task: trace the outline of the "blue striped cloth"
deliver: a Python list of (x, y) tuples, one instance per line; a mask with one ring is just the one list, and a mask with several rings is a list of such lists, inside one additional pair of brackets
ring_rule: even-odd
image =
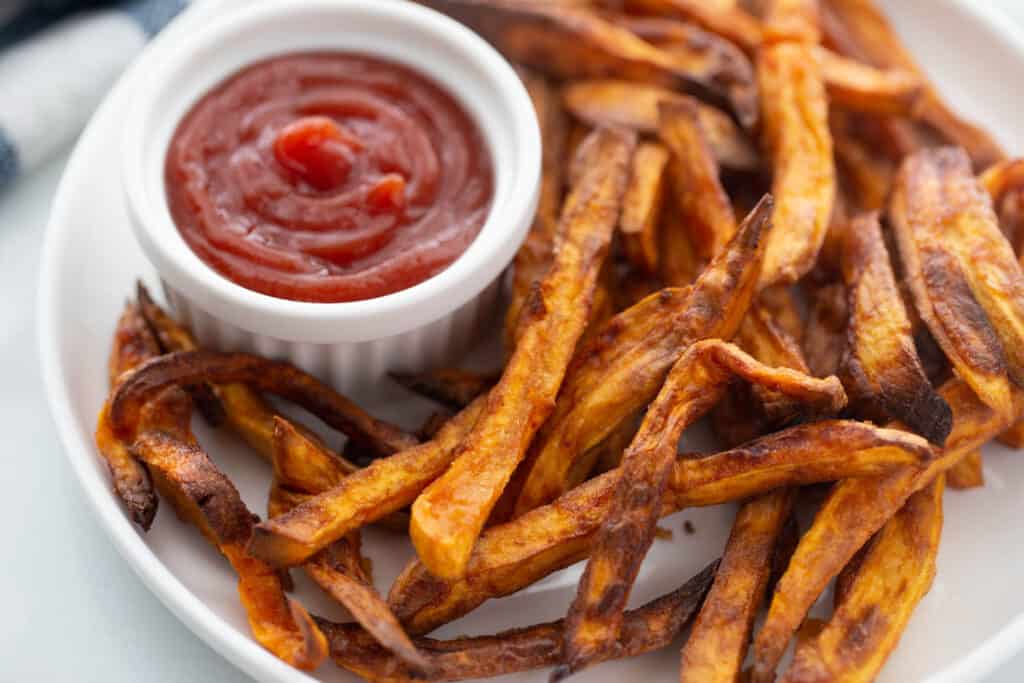
[(16, 180), (51, 158), (74, 140), (108, 90), (149, 39), (183, 9), (188, 0), (123, 0), (116, 2), (97, 0), (9, 0), (0, 3), (0, 193)]

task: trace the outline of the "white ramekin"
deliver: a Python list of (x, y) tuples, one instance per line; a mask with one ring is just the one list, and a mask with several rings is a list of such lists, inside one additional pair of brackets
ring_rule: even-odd
[[(173, 55), (140, 69), (131, 106), (126, 114), (121, 161), (127, 204), (137, 239), (161, 277), (171, 305), (207, 347), (250, 351), (290, 360), (346, 391), (371, 391), (387, 370), (419, 370), (452, 360), (496, 322), (501, 276), (524, 238), (536, 209), (541, 159), (540, 133), (530, 99), (511, 66), (489, 45), (466, 27), (436, 12), (404, 0), (262, 0), (227, 13), (181, 42)], [(385, 58), (414, 67), (452, 92), (480, 127), (490, 151), (495, 174), (492, 209), (477, 239), (455, 263), (434, 277), (412, 288), (371, 300), (332, 304), (306, 303), (275, 298), (243, 288), (210, 269), (190, 250), (172, 221), (165, 197), (164, 164), (169, 142), (181, 118), (205, 92), (246, 65), (278, 54), (325, 49), (357, 52)]]

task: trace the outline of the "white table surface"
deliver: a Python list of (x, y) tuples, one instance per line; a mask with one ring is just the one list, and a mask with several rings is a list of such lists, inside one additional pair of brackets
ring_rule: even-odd
[[(66, 160), (66, 154), (0, 196), (0, 430), (4, 464), (0, 468), (0, 529), (6, 536), (0, 543), (0, 601), (5, 615), (0, 621), (0, 681), (82, 681), (170, 683), (185, 681), (243, 682), (250, 680), (188, 631), (146, 588), (116, 553), (80, 493), (54, 432), (39, 377), (34, 309), (42, 235), (52, 198)], [(1024, 657), (1021, 653), (987, 683), (1016, 683), (1024, 679)], [(993, 2), (1024, 23), (1024, 0), (977, 0)]]

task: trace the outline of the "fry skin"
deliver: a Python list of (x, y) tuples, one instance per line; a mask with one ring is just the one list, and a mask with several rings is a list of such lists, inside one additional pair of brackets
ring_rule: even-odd
[(565, 674), (577, 672), (601, 660), (618, 634), (625, 605), (642, 561), (653, 542), (655, 527), (662, 509), (664, 492), (675, 463), (679, 440), (684, 430), (709, 411), (720, 399), (734, 376), (820, 407), (825, 412), (839, 412), (847, 399), (837, 378), (817, 380), (791, 370), (763, 366), (734, 346), (717, 340), (708, 340), (692, 345), (675, 365), (648, 411), (636, 437), (624, 455), (609, 511), (595, 540), (589, 562), (580, 582), (578, 592), (567, 618)]
[(868, 683), (874, 679), (897, 644), (916, 606), (932, 586), (943, 521), (944, 475), (939, 475), (932, 484), (910, 497), (904, 506), (885, 526), (866, 554), (844, 599), (824, 629), (816, 637), (806, 640), (797, 647), (792, 666), (782, 679), (782, 683), (807, 683), (839, 680)]
[(664, 146), (656, 143), (643, 143), (638, 146), (634, 157), (630, 180), (623, 198), (623, 206), (619, 226), (619, 230), (627, 259), (637, 268), (648, 273), (657, 273), (659, 268), (659, 229), (665, 196), (666, 170), (670, 156)]
[(742, 504), (738, 512), (715, 580), (682, 651), (680, 683), (733, 683), (740, 674), (757, 613), (765, 596), (777, 544), (792, 510), (794, 492), (790, 489), (781, 489)]
[(439, 577), (456, 578), (462, 575), (479, 533), (536, 432), (553, 410), (555, 399), (578, 342), (588, 322), (596, 286), (618, 217), (635, 143), (635, 134), (618, 129), (598, 129), (583, 145), (579, 154), (596, 154), (595, 159), (572, 190), (560, 225), (553, 263), (524, 309), (518, 342), (498, 384), (488, 394), (486, 408), (447, 471), (428, 486), (413, 504), (410, 535), (420, 557)]
[(821, 68), (810, 45), (786, 42), (766, 46), (758, 53), (757, 70), (761, 96), (764, 145), (773, 165), (773, 193), (777, 202), (774, 221), (779, 228), (769, 240), (760, 287), (796, 282), (813, 267), (825, 238), (836, 194), (836, 180), (831, 136), (828, 127), (828, 106)]
[[(658, 106), (661, 102), (679, 99), (681, 95), (665, 88), (620, 80), (599, 79), (569, 82), (563, 89), (563, 98), (566, 109), (578, 119), (592, 125), (618, 125), (633, 129), (640, 133), (656, 134), (659, 126)], [(760, 164), (757, 152), (751, 143), (727, 115), (715, 108), (698, 102), (698, 114), (708, 142), (717, 161), (724, 168), (735, 171), (756, 171)]]
[(881, 70), (841, 56), (819, 46), (814, 52), (820, 63), (831, 105), (855, 111), (884, 116), (906, 116), (912, 113), (924, 93), (924, 86), (920, 78), (913, 72), (895, 69)]
[(721, 252), (736, 232), (736, 220), (730, 200), (719, 180), (719, 170), (700, 125), (697, 105), (693, 100), (680, 98), (671, 102), (659, 104), (659, 137), (671, 154), (670, 173), (677, 203), (700, 255), (704, 259), (712, 258)]
[[(393, 585), (387, 601), (410, 633), (425, 633), (475, 609), (485, 601), (515, 592), (554, 572), (586, 557), (594, 534), (606, 516), (621, 470), (613, 470), (569, 491), (551, 503), (486, 531), (475, 549), (465, 578), (449, 583), (431, 575), (420, 562), (411, 563)], [(934, 452), (923, 439), (912, 434), (849, 421), (824, 421), (788, 429), (732, 450), (701, 458), (680, 458), (675, 464), (661, 513), (663, 517), (684, 508), (714, 505), (754, 496), (785, 486), (796, 486), (879, 474), (903, 467), (916, 468), (934, 459)]]
[(951, 409), (934, 390), (920, 362), (913, 339), (912, 327), (892, 270), (877, 213), (858, 216), (846, 233), (842, 258), (842, 269), (848, 297), (849, 318), (846, 349), (841, 375), (855, 405), (868, 417), (899, 421), (938, 446), (943, 444), (952, 426)]
[(999, 229), (990, 198), (973, 176), (967, 156), (962, 150), (944, 148), (922, 151), (903, 162), (890, 202), (889, 217), (899, 246), (901, 259), (918, 312), (958, 373), (988, 405), (1000, 411), (1010, 407), (1010, 379), (1024, 379), (1024, 275), (1011, 247)]
[(675, 361), (691, 343), (705, 337), (729, 339), (740, 324), (752, 298), (767, 235), (770, 230), (771, 198), (765, 198), (747, 219), (727, 249), (703, 273), (691, 289), (661, 291), (612, 319), (578, 352), (559, 395), (555, 410), (531, 447), (531, 456), (524, 465), (530, 469), (515, 509), (517, 516), (556, 498), (566, 490), (567, 475), (575, 459), (602, 441), (616, 426), (653, 399)]
[(490, 389), (497, 380), (497, 376), (485, 373), (479, 373), (451, 368), (444, 368), (419, 374), (389, 373), (391, 378), (410, 391), (435, 401), (453, 410), (461, 410)]
[[(420, 638), (416, 642), (430, 659), (434, 673), (433, 680), (446, 681), (491, 677), (556, 665), (562, 659), (564, 623), (560, 620), (488, 636), (458, 638), (449, 642)], [(621, 635), (614, 647), (612, 658), (631, 657), (665, 647), (687, 626), (702, 602), (713, 577), (717, 563), (712, 563), (678, 589), (626, 614)], [(328, 636), (332, 656), (338, 664), (369, 680), (392, 682), (417, 680), (413, 674), (379, 649), (361, 632), (349, 625), (329, 624), (321, 620), (320, 624)]]
[[(909, 497), (1003, 430), (1012, 418), (988, 408), (961, 380), (951, 380), (938, 391), (953, 410), (953, 428), (939, 457), (922, 470), (906, 469), (875, 477), (845, 480), (836, 485), (818, 512), (811, 527), (803, 536), (786, 572), (778, 584), (765, 622), (755, 639), (754, 681), (770, 681), (790, 639), (808, 611), (832, 578), (838, 574), (856, 553), (903, 505)], [(1024, 409), (1024, 392), (1014, 389), (1011, 412), (1018, 416)]]

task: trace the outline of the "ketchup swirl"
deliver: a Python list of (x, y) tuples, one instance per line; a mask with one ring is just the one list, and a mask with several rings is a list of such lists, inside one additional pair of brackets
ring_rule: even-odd
[(375, 58), (344, 53), (304, 53), (273, 58), (250, 66), (208, 92), (183, 119), (171, 141), (164, 172), (171, 215), (188, 245), (213, 269), (244, 287), (279, 298), (315, 302), (339, 302), (370, 299), (408, 288), (444, 270), (466, 250), (485, 222), (494, 192), (491, 161), (478, 128), (452, 96), (413, 69)]

